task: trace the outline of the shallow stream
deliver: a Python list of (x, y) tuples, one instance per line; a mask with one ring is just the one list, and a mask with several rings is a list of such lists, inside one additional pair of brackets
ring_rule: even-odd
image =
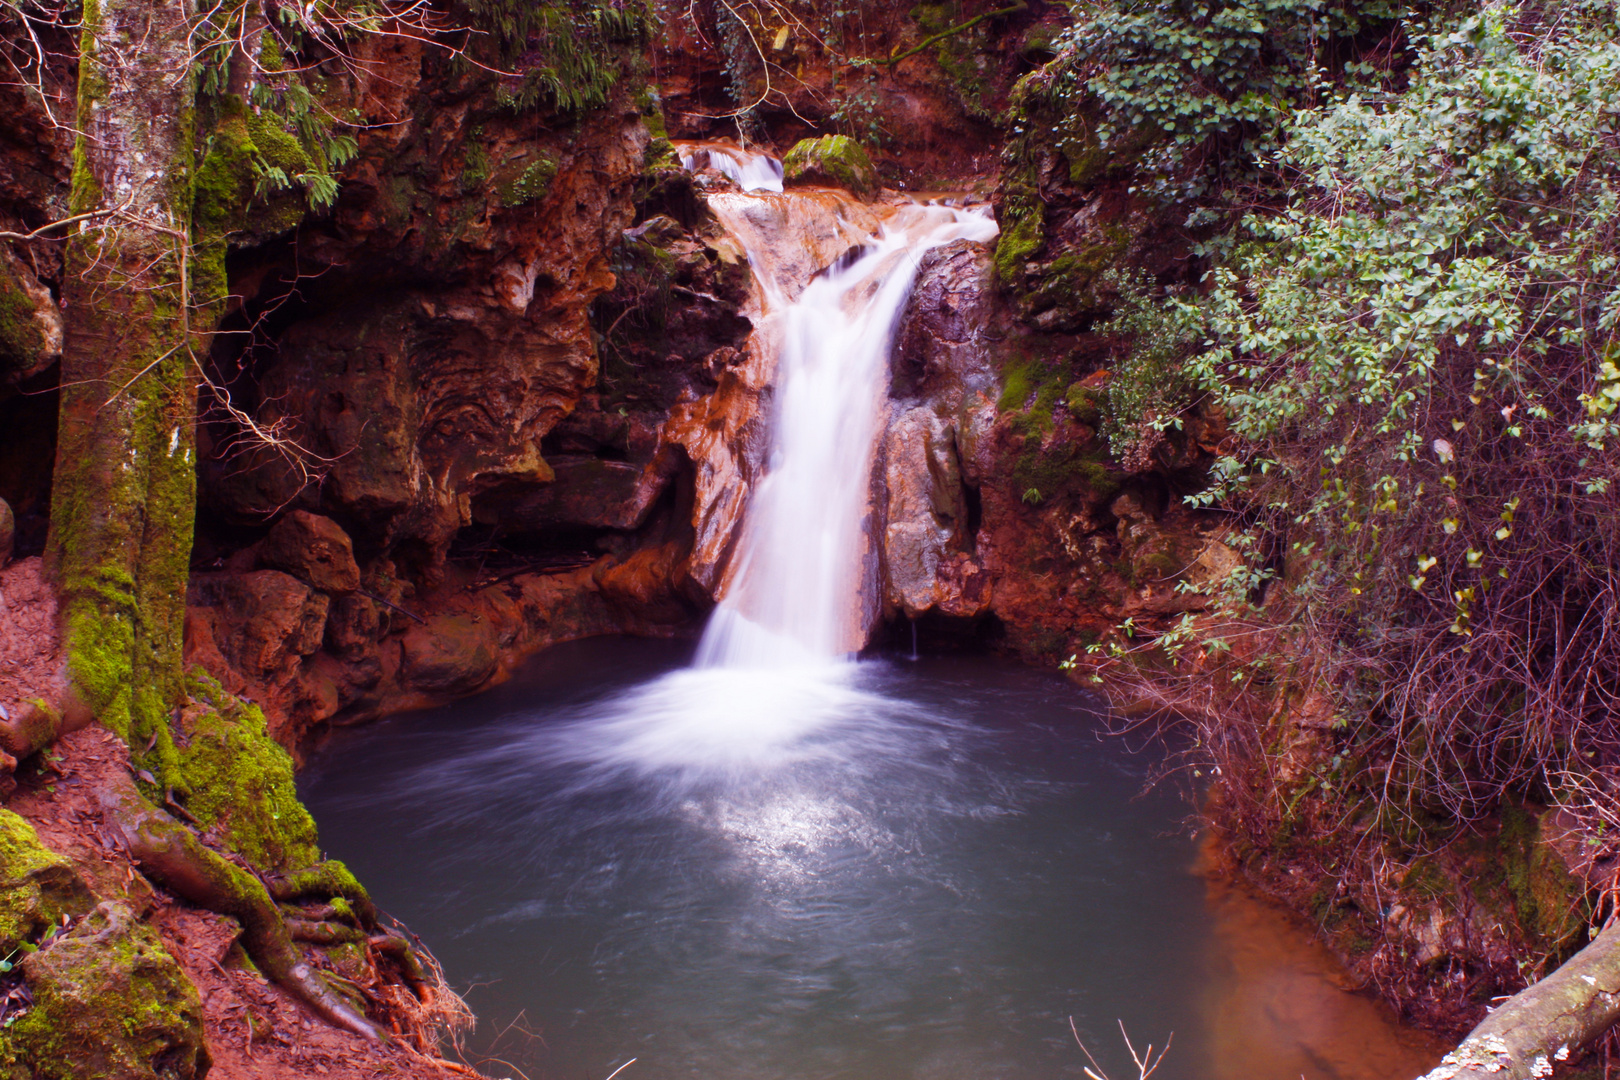
[(1441, 1051), (1336, 984), (1334, 964), (1299, 927), (1235, 889), (1200, 876), (1184, 798), (1168, 789), (1142, 793), (1150, 761), (1103, 734), (1098, 716), (1067, 680), (991, 659), (876, 660), (803, 675), (685, 667), (690, 645), (600, 638), (548, 650), (524, 675), (478, 698), (337, 735), (302, 777), (328, 853), (350, 863), (381, 905), (429, 943), (482, 1020), (469, 1056), (497, 1058), (533, 1080), (600, 1080), (634, 1057), (622, 1080), (1044, 1079), (1085, 1076), (1073, 1028), (1113, 1080), (1135, 1077), (1118, 1025), (1141, 1047), (1175, 1038), (1157, 1080), (1397, 1080), (1425, 1072)]

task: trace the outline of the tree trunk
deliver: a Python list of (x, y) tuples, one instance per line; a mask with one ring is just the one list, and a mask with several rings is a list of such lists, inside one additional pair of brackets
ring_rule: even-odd
[(1552, 1075), (1556, 1067), (1580, 1054), (1620, 1020), (1620, 923), (1611, 925), (1576, 955), (1544, 979), (1512, 997), (1489, 1014), (1445, 1061), (1422, 1080), (1469, 1080), (1475, 1078), (1498, 1080), (1525, 1080)]
[(66, 723), (95, 718), (128, 741), (153, 772), (166, 775), (174, 759), (167, 715), (181, 697), (181, 637), (195, 503), (195, 400), (187, 275), (194, 158), (195, 82), (191, 73), (189, 0), (86, 0), (81, 41), (78, 114), (71, 201), (72, 213), (102, 215), (81, 225), (66, 247), (62, 294), (65, 324), (59, 433), (48, 557), (61, 594), (63, 630), (71, 684)]

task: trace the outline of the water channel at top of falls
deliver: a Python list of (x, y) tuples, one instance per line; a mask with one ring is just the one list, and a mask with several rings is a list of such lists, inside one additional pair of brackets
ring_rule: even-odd
[[(1385, 1080), (1419, 1075), (1440, 1051), (1337, 983), (1334, 965), (1304, 932), (1232, 888), (1198, 875), (1181, 793), (1143, 790), (1149, 763), (1103, 733), (1099, 713), (1064, 679), (983, 657), (856, 661), (871, 606), (865, 521), (892, 336), (922, 254), (938, 244), (995, 237), (984, 211), (907, 203), (871, 211), (830, 193), (780, 193), (780, 167), (717, 147), (704, 153), (750, 193), (711, 196), (711, 206), (748, 254), (755, 276), (755, 344), (772, 364), (772, 435), (709, 626), (698, 646), (607, 638), (554, 647), (508, 684), (470, 700), (334, 736), (300, 782), (329, 854), (349, 862), (383, 906), (428, 942), (483, 1021), (470, 1050), (495, 1075), (601, 1080), (633, 1058), (625, 1080), (697, 1077), (748, 1080), (1083, 1078), (1076, 1032), (1112, 1077), (1134, 1076), (1118, 1024), (1140, 1045), (1174, 1039), (1159, 1080)], [(796, 199), (820, 200), (816, 242), (792, 247)]]

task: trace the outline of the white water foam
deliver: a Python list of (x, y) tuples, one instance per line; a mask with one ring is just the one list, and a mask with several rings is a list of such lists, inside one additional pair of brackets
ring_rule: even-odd
[[(783, 166), (779, 160), (767, 154), (752, 152), (723, 143), (703, 143), (699, 144), (679, 144), (678, 148), (683, 168), (688, 170), (705, 163), (729, 178), (744, 192), (783, 192)], [(700, 154), (706, 156), (700, 162)]]
[[(801, 279), (816, 262), (797, 249), (818, 250), (795, 224), (792, 199), (828, 199), (829, 194), (726, 196), (710, 204), (748, 251), (767, 314), (754, 333), (778, 335), (776, 341), (755, 343), (777, 358), (771, 447), (763, 479), (755, 485), (724, 596), (705, 631), (693, 666), (614, 696), (546, 735), (546, 757), (578, 766), (587, 787), (614, 775), (656, 776), (673, 791), (692, 783), (744, 782), (814, 762), (854, 763), (908, 744), (930, 720), (915, 706), (863, 690), (852, 655), (864, 645), (863, 582), (871, 467), (884, 404), (889, 352), (921, 259), (928, 250), (959, 239), (990, 240), (998, 229), (986, 212), (909, 204), (882, 210), (883, 225), (809, 280), (777, 280), (775, 272)], [(759, 199), (789, 200), (758, 216), (769, 226), (743, 220)]]
[[(875, 236), (812, 280), (781, 313), (772, 444), (766, 471), (749, 506), (730, 584), (702, 639), (696, 663), (705, 668), (785, 669), (841, 662), (864, 644), (861, 611), (871, 466), (884, 403), (889, 354), (896, 325), (911, 293), (918, 264), (926, 251), (958, 239), (988, 240), (997, 233), (995, 222), (982, 213), (938, 207), (907, 206), (896, 211)], [(765, 281), (767, 293), (781, 298), (791, 283)], [(749, 252), (755, 267), (776, 264)]]

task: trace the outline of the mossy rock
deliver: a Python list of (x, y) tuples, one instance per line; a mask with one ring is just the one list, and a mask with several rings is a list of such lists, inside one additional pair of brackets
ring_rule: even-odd
[(521, 170), (499, 185), (499, 198), (502, 207), (511, 208), (540, 202), (548, 193), (551, 183), (559, 171), (559, 162), (547, 155), (541, 155), (538, 159), (524, 166)]
[(1024, 279), (1027, 262), (1045, 245), (1045, 206), (1036, 195), (1013, 195), (1005, 199), (998, 212), (1000, 231), (994, 257), (997, 280), (1003, 287), (1013, 288)]
[(212, 1061), (204, 1036), (203, 1012), (198, 992), (151, 928), (139, 922), (127, 906), (110, 902), (102, 904), (64, 936), (25, 958), (19, 967), (33, 999), (33, 1007), (0, 1030), (0, 1067), (9, 1077), (37, 1080), (194, 1080), (206, 1074)]
[(0, 255), (0, 380), (19, 376), (36, 368), (47, 359), (51, 344), (40, 317), (37, 299), (23, 279), (23, 270), (8, 256)]
[(1556, 951), (1568, 950), (1584, 942), (1583, 934), (1591, 912), (1584, 885), (1571, 874), (1557, 853), (1542, 837), (1539, 817), (1523, 808), (1508, 806), (1502, 810), (1499, 840), (1506, 880), (1521, 927), (1540, 945)]
[(94, 902), (89, 890), (68, 859), (45, 847), (29, 822), (11, 811), (0, 808), (0, 958), (7, 956), (24, 944), (36, 941), (65, 915), (78, 915), (89, 911)]
[(214, 707), (192, 706), (182, 718), (187, 728), (185, 745), (179, 750), (178, 776), (183, 780), (185, 805), (203, 829), (216, 830), (224, 843), (264, 873), (277, 874), (310, 866), (319, 860), (316, 825), (297, 797), (291, 756), (267, 734), (264, 714), (255, 706), (238, 701), (216, 686), (197, 679), (192, 688), (194, 696), (206, 696)]
[(842, 187), (861, 197), (869, 197), (877, 191), (877, 176), (875, 168), (865, 150), (854, 140), (844, 135), (827, 135), (819, 138), (802, 140), (793, 146), (783, 161), (784, 180), (791, 183), (822, 184)]

